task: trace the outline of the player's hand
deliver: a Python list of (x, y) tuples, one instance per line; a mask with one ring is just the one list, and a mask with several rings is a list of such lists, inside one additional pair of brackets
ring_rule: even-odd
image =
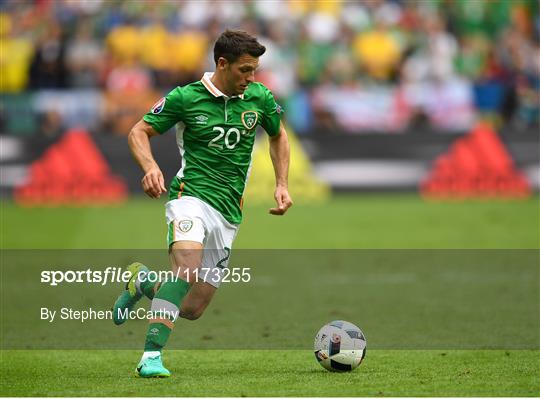
[(293, 202), (288, 192), (288, 189), (285, 187), (278, 186), (275, 191), (274, 197), (278, 206), (269, 210), (269, 213), (273, 215), (284, 215), (287, 211), (293, 204)]
[(161, 194), (168, 192), (164, 184), (164, 178), (162, 173), (160, 169), (156, 166), (148, 170), (142, 179), (142, 187), (145, 193), (152, 198), (159, 198)]

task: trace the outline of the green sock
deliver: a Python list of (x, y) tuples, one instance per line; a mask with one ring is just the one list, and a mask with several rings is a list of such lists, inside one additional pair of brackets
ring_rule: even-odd
[(157, 274), (155, 274), (150, 269), (148, 273), (141, 273), (139, 274), (135, 283), (137, 291), (145, 296), (151, 300), (153, 299), (156, 291), (156, 287), (158, 283), (157, 278)]
[(189, 291), (190, 286), (186, 281), (179, 279), (174, 279), (176, 280), (163, 282), (154, 297), (151, 309), (155, 316), (153, 320), (148, 327), (144, 350), (147, 351), (160, 351), (165, 345), (169, 337), (171, 331), (174, 325), (174, 321), (179, 317), (179, 307), (182, 300)]
[(152, 300), (153, 299), (155, 294), (154, 287), (156, 286), (157, 282), (158, 281), (150, 281), (146, 279), (145, 280), (140, 282), (140, 289), (143, 294), (148, 298)]
[(150, 323), (148, 327), (144, 348), (144, 352), (153, 351), (160, 351), (166, 343), (172, 330), (164, 324), (160, 323)]

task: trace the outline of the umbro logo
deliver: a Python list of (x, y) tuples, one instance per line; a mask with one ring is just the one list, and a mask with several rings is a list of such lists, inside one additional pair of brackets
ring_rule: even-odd
[(198, 121), (195, 123), (200, 124), (207, 124), (208, 118), (206, 115), (200, 115), (194, 118)]

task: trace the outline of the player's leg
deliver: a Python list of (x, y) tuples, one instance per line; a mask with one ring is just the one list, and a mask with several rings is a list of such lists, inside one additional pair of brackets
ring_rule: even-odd
[(170, 252), (176, 254), (171, 257), (171, 266), (173, 277), (162, 282), (153, 299), (151, 308), (154, 318), (149, 321), (143, 356), (137, 368), (139, 375), (143, 377), (167, 377), (171, 374), (163, 365), (161, 359), (161, 353), (168, 340), (169, 336), (180, 313), (180, 306), (190, 289), (189, 281), (194, 279), (195, 271), (201, 265), (203, 245), (195, 241), (177, 241), (172, 244)]
[(145, 351), (137, 369), (140, 376), (149, 377), (170, 375), (169, 371), (164, 368), (161, 362), (161, 352), (167, 341), (179, 313), (180, 305), (189, 290), (194, 278), (194, 272), (201, 264), (203, 244), (205, 240), (205, 225), (203, 221), (204, 213), (198, 201), (190, 197), (187, 197), (169, 201), (166, 205), (166, 216), (168, 224), (167, 240), (170, 254), (176, 254), (170, 257), (172, 273), (174, 277), (169, 281), (158, 283), (157, 289), (152, 302), (152, 311), (155, 316), (149, 323), (145, 343)]

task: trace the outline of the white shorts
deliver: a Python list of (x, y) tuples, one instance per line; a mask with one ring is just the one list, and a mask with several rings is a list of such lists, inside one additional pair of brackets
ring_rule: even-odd
[(227, 268), (233, 242), (239, 229), (239, 225), (231, 224), (215, 209), (198, 198), (188, 196), (184, 196), (178, 199), (172, 200), (166, 203), (166, 219), (168, 226), (167, 242), (169, 247), (176, 241), (193, 241), (201, 243), (204, 249), (202, 264), (200, 269), (199, 278), (217, 288), (220, 284), (223, 276), (223, 269)]

